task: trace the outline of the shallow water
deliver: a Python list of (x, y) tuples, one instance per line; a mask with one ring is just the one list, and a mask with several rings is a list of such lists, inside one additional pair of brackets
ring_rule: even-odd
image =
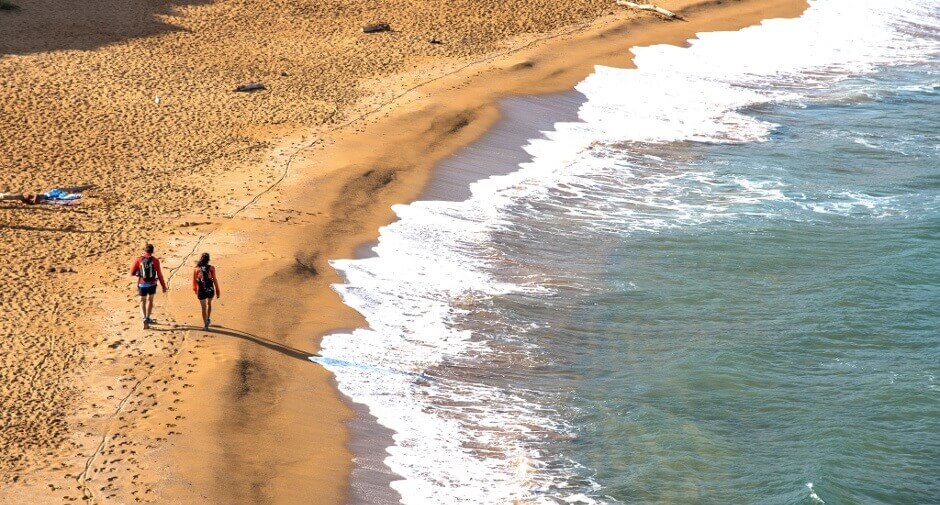
[(817, 0), (800, 20), (775, 20), (735, 33), (704, 34), (688, 48), (637, 48), (637, 70), (600, 68), (577, 87), (586, 97), (577, 122), (560, 124), (525, 147), (532, 159), (513, 173), (474, 183), (465, 202), (420, 202), (395, 208), (401, 220), (383, 230), (373, 258), (334, 262), (348, 280), (336, 289), (368, 319), (371, 328), (324, 339), (323, 353), (341, 388), (397, 434), (385, 463), (403, 478), (392, 484), (406, 503), (607, 502), (647, 503), (940, 503), (940, 400), (935, 379), (939, 372), (940, 201), (938, 9), (933, 2)]

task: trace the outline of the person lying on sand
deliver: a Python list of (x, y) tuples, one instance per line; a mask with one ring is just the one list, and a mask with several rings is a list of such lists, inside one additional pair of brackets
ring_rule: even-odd
[(196, 265), (193, 275), (193, 281), (192, 286), (201, 306), (204, 330), (208, 330), (211, 323), (212, 297), (220, 298), (220, 291), (214, 267), (209, 264), (210, 258), (209, 253), (203, 253)]
[(44, 199), (43, 194), (15, 193), (0, 193), (0, 201), (18, 201), (30, 205), (42, 203)]
[(77, 204), (76, 200), (82, 197), (82, 191), (93, 188), (95, 185), (83, 185), (74, 187), (60, 188), (54, 188), (44, 193), (0, 193), (0, 201), (18, 201), (28, 205), (45, 204), (72, 205)]
[(152, 244), (146, 244), (144, 250), (144, 255), (136, 259), (131, 270), (131, 275), (137, 277), (138, 281), (138, 293), (140, 297), (140, 305), (144, 329), (149, 329), (149, 325), (155, 322), (151, 317), (156, 289), (158, 280), (163, 292), (167, 292), (167, 288), (162, 273), (159, 260), (153, 255), (154, 247)]

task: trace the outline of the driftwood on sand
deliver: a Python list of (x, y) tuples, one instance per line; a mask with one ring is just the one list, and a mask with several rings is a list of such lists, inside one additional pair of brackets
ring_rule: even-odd
[(642, 4), (625, 0), (616, 0), (615, 4), (639, 10), (651, 11), (661, 15), (669, 19), (684, 20), (686, 19), (673, 12), (661, 7), (651, 4)]

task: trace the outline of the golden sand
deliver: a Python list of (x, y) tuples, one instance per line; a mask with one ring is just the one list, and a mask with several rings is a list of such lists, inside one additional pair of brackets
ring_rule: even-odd
[[(326, 261), (349, 256), (393, 217), (389, 205), (417, 198), (436, 162), (480, 136), (498, 117), (496, 100), (509, 94), (565, 90), (590, 72), (594, 64), (629, 66), (629, 46), (682, 42), (698, 31), (740, 28), (763, 18), (798, 15), (806, 5), (802, 0), (663, 1), (662, 6), (683, 12), (689, 22), (666, 22), (654, 14), (629, 12), (606, 1), (467, 0), (429, 5), (425, 2), (173, 2), (115, 1), (84, 3), (22, 0), (22, 10), (0, 14), (0, 190), (36, 191), (82, 183), (99, 184), (77, 207), (0, 205), (0, 332), (5, 340), (0, 362), (0, 502), (40, 503), (61, 501), (218, 503), (222, 502), (339, 503), (345, 499), (351, 462), (344, 423), (351, 415), (323, 369), (307, 360), (325, 332), (363, 324), (328, 286), (339, 280)], [(155, 242), (171, 285), (170, 295), (158, 295), (156, 330), (142, 331), (128, 266), (145, 241)], [(212, 251), (224, 296), (216, 302), (213, 332), (199, 331), (198, 305), (188, 287), (195, 253)], [(362, 25), (389, 22), (391, 33), (361, 34)], [(265, 82), (265, 92), (233, 93), (237, 84)]]

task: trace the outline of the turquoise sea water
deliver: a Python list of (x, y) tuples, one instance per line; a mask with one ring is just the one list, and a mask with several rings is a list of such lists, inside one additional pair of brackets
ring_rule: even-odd
[(775, 105), (747, 112), (779, 125), (767, 142), (729, 145), (681, 145), (673, 156), (661, 150), (655, 167), (639, 162), (646, 171), (698, 171), (710, 184), (676, 190), (673, 208), (646, 209), (666, 222), (739, 186), (741, 180), (781, 192), (778, 198), (735, 204), (734, 216), (645, 233), (582, 235), (552, 233), (552, 249), (539, 249), (537, 262), (558, 273), (557, 284), (573, 286), (550, 298), (512, 296), (495, 302), (497, 312), (510, 311), (526, 319), (551, 321), (535, 336), (543, 365), (539, 373), (514, 382), (513, 387), (552, 392), (577, 438), (551, 444), (549, 452), (578, 462), (600, 487), (596, 494), (629, 503), (813, 503), (807, 484), (827, 503), (940, 503), (940, 249), (940, 122), (936, 67), (919, 66), (888, 70), (827, 88), (809, 106)]
[(499, 174), (472, 184), (464, 201), (421, 201), (393, 208), (400, 219), (382, 230), (372, 257), (333, 262), (346, 281), (335, 289), (368, 320), (369, 327), (323, 339), (323, 364), (335, 373), (340, 388), (395, 433), (384, 462), (400, 478), (391, 484), (405, 503), (940, 504), (940, 104), (940, 6), (929, 0), (814, 0), (799, 19), (773, 20), (740, 31), (701, 34), (686, 47), (634, 47), (636, 69), (599, 68), (576, 87), (583, 97), (575, 121), (563, 120), (522, 147), (530, 161), (496, 170)]

